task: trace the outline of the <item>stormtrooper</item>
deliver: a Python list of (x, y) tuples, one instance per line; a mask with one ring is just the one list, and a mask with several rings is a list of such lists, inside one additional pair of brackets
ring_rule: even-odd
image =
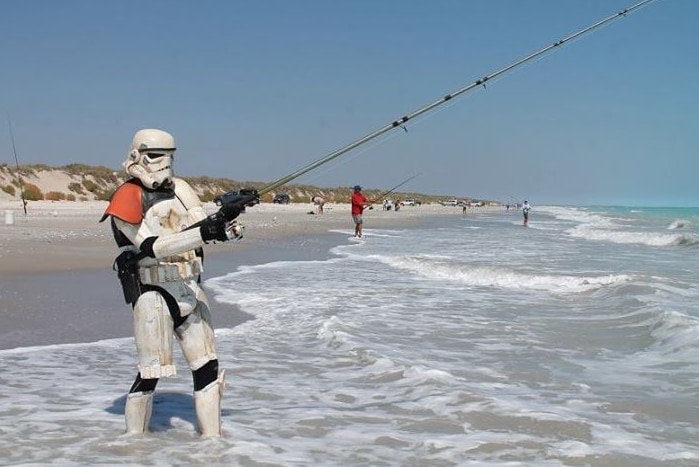
[(126, 398), (125, 409), (126, 432), (134, 434), (147, 432), (152, 411), (153, 393), (160, 378), (173, 376), (177, 372), (173, 360), (173, 337), (177, 339), (184, 357), (193, 375), (195, 409), (200, 432), (203, 437), (221, 437), (220, 403), (225, 383), (225, 370), (219, 370), (209, 305), (200, 285), (203, 261), (202, 246), (210, 242), (234, 240), (242, 237), (240, 227), (235, 220), (243, 208), (228, 206), (223, 214), (208, 217), (196, 193), (187, 182), (173, 176), (175, 142), (172, 134), (156, 129), (142, 129), (135, 134), (124, 167), (131, 178), (116, 189), (100, 222), (110, 217), (113, 235), (120, 251), (115, 263), (126, 301), (133, 306), (134, 333), (138, 359), (138, 374)]

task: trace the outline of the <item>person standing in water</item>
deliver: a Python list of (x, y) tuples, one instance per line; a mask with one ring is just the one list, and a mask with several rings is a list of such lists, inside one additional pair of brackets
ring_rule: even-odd
[[(135, 341), (138, 362), (135, 380), (125, 399), (125, 413), (126, 433), (143, 434), (149, 431), (155, 389), (161, 378), (177, 376), (173, 352), (173, 339), (177, 340), (193, 377), (193, 399), (199, 431), (203, 437), (221, 437), (221, 398), (225, 385), (225, 370), (220, 369), (215, 347), (215, 337), (208, 300), (201, 285), (201, 275), (203, 271), (203, 246), (212, 242), (224, 242), (242, 237), (235, 219), (243, 211), (239, 206), (228, 207), (228, 219), (208, 217), (198, 196), (187, 182), (174, 176), (173, 163), (176, 149), (174, 137), (170, 133), (157, 129), (142, 129), (136, 133), (123, 166), (130, 178), (115, 190), (101, 220), (111, 219), (112, 232), (120, 253), (115, 262), (126, 301), (132, 305)], [(188, 229), (192, 224), (201, 224), (198, 228)]]
[(526, 226), (528, 225), (529, 215), (531, 208), (531, 207), (526, 199), (522, 207), (523, 219), (523, 225)]
[(355, 226), (355, 237), (362, 237), (363, 219), (363, 210), (370, 204), (366, 197), (361, 192), (361, 186), (355, 185), (353, 188), (353, 193), (351, 199), (351, 213)]

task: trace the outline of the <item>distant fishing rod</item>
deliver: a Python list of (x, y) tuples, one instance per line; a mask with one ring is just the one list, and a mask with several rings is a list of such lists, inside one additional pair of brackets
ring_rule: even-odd
[(22, 203), (25, 216), (27, 215), (27, 211), (26, 204), (27, 204), (24, 197), (24, 189), (23, 182), (21, 178), (20, 171), (13, 132), (11, 122), (8, 117), (8, 124), (9, 130), (16, 166), (17, 171), (16, 176), (20, 190)]
[(422, 173), (418, 173), (406, 179), (386, 192), (382, 193), (376, 197), (376, 198), (369, 202), (369, 205), (375, 204), (378, 201), (388, 195), (392, 193), (399, 188), (420, 175)]
[(501, 69), (483, 77), (464, 87), (443, 97), (436, 101), (398, 119), (368, 134), (312, 163), (273, 182), (259, 191), (259, 195), (267, 193), (336, 158), (384, 134), (391, 130), (399, 127), (407, 131), (404, 126), (408, 121), (428, 112), (445, 103), (480, 86), (485, 87), (486, 82), (505, 74), (563, 45), (568, 42), (593, 31), (655, 0), (644, 0), (634, 5), (624, 9), (615, 14), (601, 20), (564, 38)]

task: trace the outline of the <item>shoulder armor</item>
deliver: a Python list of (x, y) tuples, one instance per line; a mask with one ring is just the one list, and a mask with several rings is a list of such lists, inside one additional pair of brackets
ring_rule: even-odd
[(189, 183), (182, 179), (174, 178), (174, 188), (176, 195), (180, 200), (188, 211), (193, 208), (201, 206), (201, 202), (198, 196), (194, 190)]
[(139, 224), (144, 218), (142, 202), (143, 194), (143, 189), (139, 184), (127, 182), (121, 185), (113, 194), (100, 222), (104, 221), (109, 216), (113, 216), (131, 224)]

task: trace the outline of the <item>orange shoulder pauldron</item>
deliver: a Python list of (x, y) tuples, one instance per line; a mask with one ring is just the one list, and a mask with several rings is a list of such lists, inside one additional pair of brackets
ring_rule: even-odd
[(120, 186), (111, 197), (110, 202), (100, 222), (104, 221), (109, 216), (113, 216), (131, 224), (139, 224), (143, 219), (144, 215), (142, 205), (142, 187), (137, 184), (127, 182)]

